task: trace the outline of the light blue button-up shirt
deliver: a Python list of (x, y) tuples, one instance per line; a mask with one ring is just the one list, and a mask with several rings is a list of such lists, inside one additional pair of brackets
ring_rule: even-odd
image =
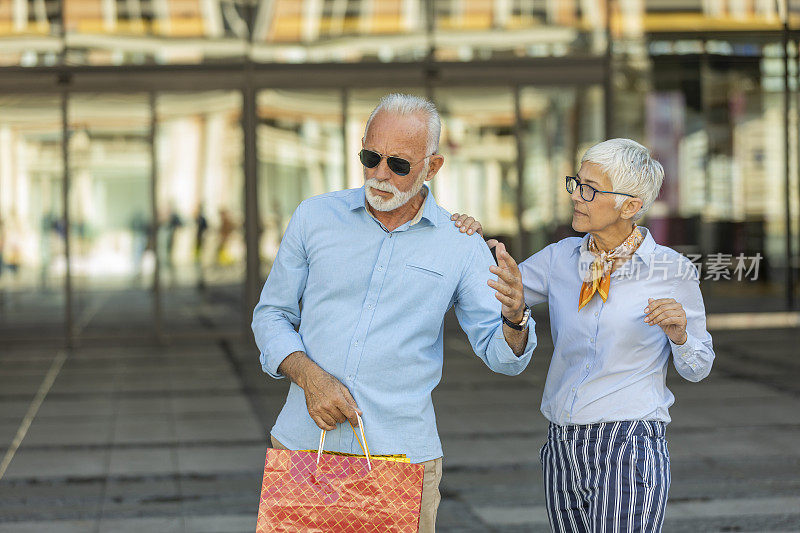
[[(668, 247), (657, 245), (646, 228), (640, 228), (646, 237), (631, 259), (612, 273), (609, 296), (605, 303), (597, 293), (580, 312), (578, 304), (583, 272), (593, 258), (587, 251), (588, 235), (583, 238), (571, 237), (550, 245), (520, 264), (526, 303), (531, 306), (548, 300), (554, 351), (544, 389), (541, 411), (548, 420), (559, 425), (581, 424), (642, 419), (670, 422), (668, 410), (675, 398), (666, 385), (667, 366), (671, 355), (678, 373), (686, 379), (695, 382), (709, 375), (714, 357), (711, 335), (706, 330), (705, 311), (695, 268), (688, 259)], [(672, 343), (661, 328), (644, 322), (648, 299), (673, 298), (684, 307), (687, 318), (687, 342), (681, 346)]]
[[(443, 456), (430, 394), (440, 381), (443, 361), (443, 318), (452, 305), (475, 353), (495, 372), (516, 376), (529, 364), (536, 341), (532, 326), (523, 355), (518, 358), (505, 341), (500, 315), (501, 306), (487, 280), (493, 277), (488, 267), (495, 263), (487, 246), (478, 233), (470, 236), (460, 233), (428, 190), (421, 219), (414, 225), (410, 221), (390, 232), (367, 212), (363, 188), (325, 194), (303, 201), (294, 212), (254, 313), (252, 325), (263, 371), (279, 379), (278, 366), (290, 353), (301, 351), (347, 386), (363, 414), (364, 429), (371, 454), (404, 453), (415, 463)], [(286, 402), (270, 433), (289, 449), (312, 449), (318, 446), (320, 431), (308, 413), (303, 390), (292, 382)], [(326, 435), (326, 449), (361, 454), (360, 447), (347, 423)]]

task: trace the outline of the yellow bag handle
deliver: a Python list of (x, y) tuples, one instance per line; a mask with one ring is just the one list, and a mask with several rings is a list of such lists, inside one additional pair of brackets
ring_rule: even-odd
[[(371, 470), (371, 463), (369, 449), (365, 438), (362, 419), (358, 413), (356, 413), (358, 423), (361, 435), (361, 439), (355, 431), (355, 427), (350, 423), (352, 430), (364, 453), (368, 463), (369, 470)], [(318, 465), (323, 452), (324, 440), (325, 440), (326, 430), (322, 429), (317, 454), (317, 463)]]

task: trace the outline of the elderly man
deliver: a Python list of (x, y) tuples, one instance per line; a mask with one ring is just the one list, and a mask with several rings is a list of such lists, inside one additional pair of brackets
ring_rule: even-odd
[(440, 497), (438, 487), (442, 470), (442, 452), (430, 394), (440, 381), (443, 361), (443, 318), (451, 306), (475, 353), (495, 372), (518, 375), (529, 363), (536, 339), (529, 322), (519, 271), (501, 244), (496, 251), (500, 266), (495, 266), (488, 247), (478, 235), (462, 235), (449, 221), (450, 215), (436, 203), (425, 182), (433, 179), (445, 160), (437, 153), (441, 121), (432, 103), (413, 96), (394, 94), (384, 97), (367, 122), (359, 156), (364, 169), (365, 185), (361, 188), (330, 193), (304, 200), (294, 212), (254, 313), (253, 328), (263, 370), (274, 378), (288, 377), (292, 381), (286, 402), (271, 432), (273, 447), (305, 450), (317, 446), (320, 428), (330, 431), (325, 440), (332, 450), (359, 453), (360, 447), (349, 427), (336, 425), (347, 420), (357, 425), (356, 413), (363, 414), (364, 429), (372, 454), (405, 453), (412, 462), (424, 464), (424, 474), (420, 531), (433, 532)]

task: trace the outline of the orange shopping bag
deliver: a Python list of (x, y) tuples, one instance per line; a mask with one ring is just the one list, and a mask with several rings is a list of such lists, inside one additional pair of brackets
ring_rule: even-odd
[(325, 432), (322, 431), (318, 452), (267, 449), (256, 533), (278, 532), (297, 533), (310, 532), (353, 533), (359, 532), (408, 533), (418, 532), (424, 465), (376, 459), (370, 456), (363, 431), (363, 424), (358, 418), (365, 457), (322, 454)]

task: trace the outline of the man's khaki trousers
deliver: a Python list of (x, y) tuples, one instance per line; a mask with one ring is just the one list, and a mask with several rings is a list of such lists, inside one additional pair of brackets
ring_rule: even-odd
[[(442, 476), (442, 458), (439, 458), (421, 463), (424, 467), (423, 488), (421, 506), (420, 524), (419, 533), (435, 533), (435, 524), (438, 508), (441, 498), (439, 487)], [(272, 447), (278, 449), (288, 449), (272, 436), (271, 437)]]

